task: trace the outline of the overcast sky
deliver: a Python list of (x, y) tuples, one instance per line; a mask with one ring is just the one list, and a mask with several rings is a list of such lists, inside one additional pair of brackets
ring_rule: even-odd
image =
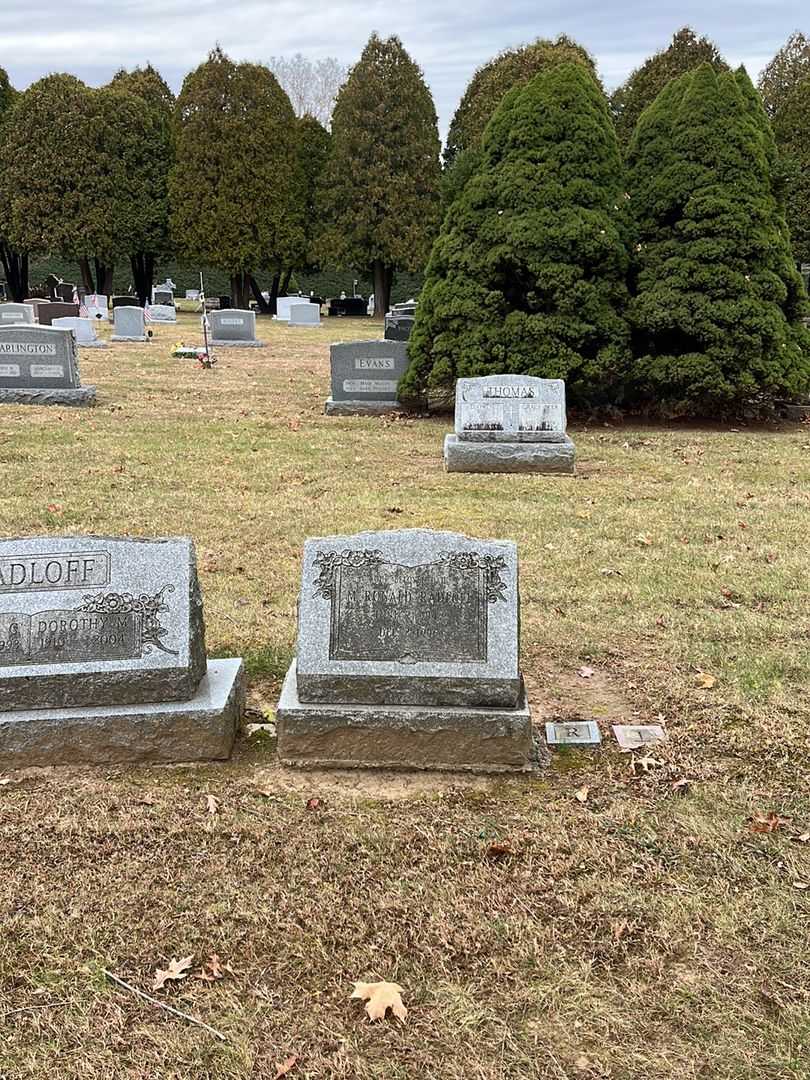
[(6, 68), (14, 85), (21, 89), (51, 71), (70, 71), (94, 86), (106, 82), (117, 69), (152, 62), (176, 91), (186, 73), (201, 61), (217, 41), (233, 58), (261, 61), (271, 56), (300, 52), (314, 59), (333, 55), (346, 65), (354, 63), (370, 33), (397, 34), (423, 70), (434, 95), (443, 133), (474, 68), (504, 48), (566, 32), (593, 53), (606, 86), (611, 89), (651, 53), (666, 45), (674, 31), (685, 23), (713, 39), (731, 64), (744, 63), (753, 78), (795, 28), (810, 34), (810, 0), (612, 0), (464, 0), (458, 4), (431, 0), (332, 0), (328, 3), (309, 3), (305, 0), (101, 0), (40, 0), (32, 7), (17, 0), (0, 0), (0, 65)]

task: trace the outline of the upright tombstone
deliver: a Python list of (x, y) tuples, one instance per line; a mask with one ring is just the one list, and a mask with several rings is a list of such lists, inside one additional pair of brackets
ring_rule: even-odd
[(335, 344), (330, 347), (331, 377), (331, 396), (326, 402), (325, 409), (326, 415), (376, 415), (401, 411), (402, 407), (398, 399), (398, 384), (408, 367), (407, 342), (383, 340), (370, 340)]
[(95, 324), (90, 318), (70, 317), (53, 319), (52, 326), (56, 328), (69, 330), (73, 332), (77, 345), (81, 347), (105, 349), (109, 346), (96, 335)]
[(154, 287), (152, 291), (152, 304), (162, 306), (174, 306), (174, 295), (173, 290), (166, 285), (160, 285)]
[(286, 676), (277, 710), (279, 758), (290, 765), (437, 768), (507, 771), (530, 769), (532, 738), (530, 712), (518, 663), (519, 605), (517, 548), (513, 542), (476, 540), (459, 534), (418, 529), (310, 539), (305, 542), (299, 609), (298, 653)]
[(87, 316), (95, 321), (109, 321), (108, 298), (105, 294), (94, 294), (87, 294), (84, 299), (84, 306), (87, 311)]
[(113, 309), (114, 323), (113, 334), (111, 338), (111, 342), (142, 342), (146, 341), (144, 310), (140, 307), (126, 306), (118, 306)]
[(55, 291), (58, 298), (65, 303), (72, 303), (76, 290), (76, 283), (60, 282), (56, 287)]
[(575, 448), (566, 431), (565, 383), (561, 380), (511, 374), (459, 379), (456, 384), (455, 433), (445, 438), (444, 458), (447, 471), (484, 473), (523, 472), (561, 474), (574, 472)]
[(24, 302), (25, 304), (30, 305), (33, 309), (35, 322), (39, 322), (39, 310), (41, 307), (50, 303), (49, 298), (39, 297), (28, 297)]
[(136, 296), (125, 294), (113, 296), (111, 303), (114, 312), (119, 307), (141, 307), (140, 299)]
[(28, 303), (4, 303), (0, 305), (0, 327), (5, 326), (19, 324), (34, 324), (35, 320), (34, 307)]
[(262, 347), (266, 343), (256, 339), (256, 319), (255, 312), (242, 309), (233, 309), (228, 308), (209, 312), (209, 318), (212, 344), (229, 347)]
[(392, 311), (386, 314), (384, 324), (384, 336), (386, 340), (393, 340), (408, 341), (414, 324), (415, 318), (413, 314)]
[(309, 302), (304, 301), (290, 305), (288, 324), (294, 327), (315, 327), (320, 326), (320, 309), (319, 305)]
[(79, 317), (79, 305), (70, 302), (56, 301), (39, 305), (37, 312), (39, 325), (52, 326), (54, 319), (75, 317)]
[(177, 320), (175, 304), (158, 304), (154, 303), (149, 306), (148, 311), (151, 321), (165, 323), (176, 323)]
[(159, 762), (222, 758), (230, 754), (244, 698), (243, 664), (240, 659), (206, 661), (203, 610), (192, 541), (182, 538), (151, 540), (79, 536), (0, 541), (0, 762), (8, 768), (63, 763)]
[(94, 386), (81, 387), (78, 365), (76, 344), (72, 331), (65, 329), (20, 324), (15, 326), (0, 326), (0, 403), (16, 404), (87, 406), (95, 404), (96, 390)]
[(278, 297), (276, 301), (276, 313), (275, 318), (279, 321), (288, 321), (290, 318), (290, 310), (293, 305), (308, 303), (308, 298), (298, 295)]

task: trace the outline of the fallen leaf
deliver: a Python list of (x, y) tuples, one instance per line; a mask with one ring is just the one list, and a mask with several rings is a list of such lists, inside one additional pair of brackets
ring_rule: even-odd
[(161, 989), (168, 980), (179, 981), (185, 979), (188, 973), (188, 968), (193, 964), (193, 956), (191, 955), (179, 960), (172, 958), (166, 970), (156, 969), (153, 990)]
[(200, 972), (194, 975), (194, 978), (208, 983), (212, 983), (223, 979), (226, 972), (233, 975), (233, 970), (229, 964), (222, 964), (219, 955), (215, 953), (210, 955), (208, 961), (202, 965)]
[(323, 804), (321, 799), (316, 797), (312, 797), (307, 800), (306, 805), (306, 810), (318, 810), (323, 808)]
[(806, 832), (799, 835), (791, 837), (790, 839), (796, 842), (803, 843), (807, 843), (810, 839), (810, 832)]
[(3, 778), (1, 779), (0, 780), (0, 786), (5, 786), (10, 784), (13, 782), (11, 778)]
[(574, 798), (582, 804), (586, 802), (589, 796), (589, 792), (590, 790), (589, 786), (585, 785), (575, 792)]
[(218, 813), (219, 805), (219, 800), (214, 796), (210, 794), (205, 795), (208, 814), (214, 815)]
[(588, 666), (584, 666), (577, 670), (577, 673), (579, 677), (587, 679), (592, 677), (594, 673), (594, 669)]
[(296, 1065), (299, 1059), (297, 1055), (292, 1055), (281, 1064), (278, 1067), (273, 1080), (279, 1080), (290, 1072)]
[(806, 890), (810, 889), (810, 883), (799, 881), (794, 881), (792, 884), (795, 889), (802, 890)]
[(678, 792), (685, 793), (689, 788), (691, 781), (687, 778), (680, 778), (672, 783), (672, 790)]
[(765, 815), (754, 815), (748, 819), (750, 831), (761, 834), (766, 834), (774, 832), (783, 825), (788, 824), (790, 819), (784, 818), (772, 811)]
[(490, 843), (486, 851), (486, 857), (495, 860), (501, 859), (513, 855), (514, 853), (511, 840), (507, 839), (501, 841), (495, 841)]
[(590, 1070), (591, 1064), (588, 1058), (584, 1055), (580, 1055), (575, 1061), (574, 1066), (578, 1071), (585, 1071)]
[(638, 757), (633, 755), (631, 763), (631, 769), (634, 774), (642, 773), (647, 774), (651, 768), (658, 767), (663, 764), (651, 756), (645, 755)]
[(622, 571), (615, 568), (602, 568), (600, 571), (601, 574), (605, 576), (623, 576)]
[(289, 420), (288, 426), (291, 431), (298, 431), (301, 425), (301, 421), (299, 417), (294, 417)]
[(699, 688), (711, 689), (715, 686), (717, 681), (716, 677), (708, 673), (700, 671), (693, 679)]
[(371, 983), (356, 982), (351, 998), (366, 1000), (365, 1010), (371, 1020), (383, 1019), (388, 1009), (392, 1010), (393, 1015), (403, 1022), (408, 1012), (402, 1001), (401, 996), (402, 988), (396, 984), (383, 981)]
[(636, 536), (635, 541), (638, 544), (642, 546), (649, 546), (653, 544), (652, 538), (647, 535), (641, 534)]

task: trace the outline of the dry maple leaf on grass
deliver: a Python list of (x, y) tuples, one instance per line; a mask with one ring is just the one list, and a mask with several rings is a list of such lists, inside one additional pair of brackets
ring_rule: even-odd
[(365, 1010), (371, 1020), (383, 1019), (389, 1007), (398, 1019), (404, 1021), (407, 1014), (407, 1010), (402, 1001), (401, 996), (402, 988), (396, 984), (383, 981), (371, 983), (356, 982), (351, 998), (366, 1000)]
[(186, 978), (189, 969), (193, 962), (193, 956), (189, 956), (181, 959), (172, 958), (166, 970), (156, 969), (153, 990), (161, 989), (167, 981), (179, 981)]

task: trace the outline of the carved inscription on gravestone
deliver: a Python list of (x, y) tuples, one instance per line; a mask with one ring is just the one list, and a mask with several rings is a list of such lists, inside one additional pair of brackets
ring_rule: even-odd
[(474, 663), (487, 661), (488, 606), (505, 598), (505, 585), (499, 573), (506, 566), (502, 558), (455, 551), (434, 562), (413, 566), (386, 561), (379, 551), (348, 550), (324, 553), (315, 561), (320, 573), (315, 584), (316, 592), (331, 603), (329, 654), (331, 660), (387, 660), (401, 663), (432, 662)]
[(564, 383), (560, 380), (551, 380), (519, 375), (503, 375), (458, 379), (456, 390), (456, 434), (461, 440), (478, 441), (562, 441), (565, 437), (566, 420)]

